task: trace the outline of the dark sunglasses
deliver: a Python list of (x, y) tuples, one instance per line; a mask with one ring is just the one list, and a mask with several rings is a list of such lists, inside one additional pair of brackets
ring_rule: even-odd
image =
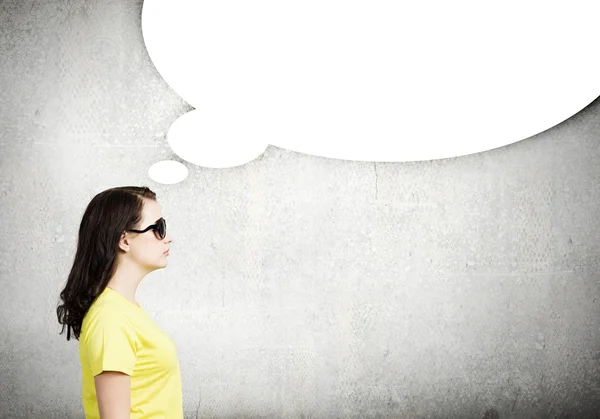
[(164, 218), (160, 218), (156, 223), (149, 226), (146, 229), (142, 230), (125, 230), (129, 232), (143, 233), (147, 232), (149, 230), (153, 230), (156, 237), (161, 240), (165, 238), (166, 234), (166, 221)]

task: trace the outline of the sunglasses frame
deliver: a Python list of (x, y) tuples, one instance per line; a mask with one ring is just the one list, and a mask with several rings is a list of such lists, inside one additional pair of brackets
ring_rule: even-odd
[[(161, 217), (156, 223), (149, 226), (143, 230), (125, 230), (128, 232), (144, 233), (152, 229), (155, 235), (159, 240), (163, 240), (166, 236), (167, 232), (166, 228), (167, 228), (165, 219)], [(164, 236), (160, 238), (159, 229), (159, 225), (161, 221), (164, 226)]]

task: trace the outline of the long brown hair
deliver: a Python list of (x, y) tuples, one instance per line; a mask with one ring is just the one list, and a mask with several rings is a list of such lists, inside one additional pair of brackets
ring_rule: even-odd
[(147, 187), (126, 186), (112, 188), (99, 193), (90, 201), (83, 215), (79, 229), (77, 248), (73, 264), (64, 289), (60, 292), (60, 297), (63, 303), (57, 306), (57, 315), (59, 323), (63, 325), (60, 335), (67, 326), (67, 341), (71, 336), (71, 329), (75, 339), (79, 340), (83, 319), (92, 303), (105, 289), (116, 268), (116, 261), (119, 241), (122, 234), (125, 230), (134, 229), (141, 220), (145, 199), (156, 200), (156, 194)]

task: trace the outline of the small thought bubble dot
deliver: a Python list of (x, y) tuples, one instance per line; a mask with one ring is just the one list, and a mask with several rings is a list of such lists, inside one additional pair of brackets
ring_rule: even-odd
[(148, 173), (151, 179), (158, 183), (165, 184), (174, 184), (182, 181), (188, 176), (188, 170), (186, 166), (179, 162), (170, 160), (166, 160), (164, 161), (156, 162), (149, 168)]

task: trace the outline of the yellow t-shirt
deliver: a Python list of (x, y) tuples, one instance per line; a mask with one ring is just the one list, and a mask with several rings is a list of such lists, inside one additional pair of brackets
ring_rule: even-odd
[(152, 319), (141, 307), (131, 302), (112, 288), (106, 287), (93, 303), (83, 320), (79, 342), (79, 355), (82, 368), (82, 400), (86, 419), (100, 419), (96, 395), (94, 377), (105, 370), (120, 371), (131, 376), (131, 403), (130, 418), (135, 419), (183, 419), (181, 376), (176, 346), (172, 340)]

